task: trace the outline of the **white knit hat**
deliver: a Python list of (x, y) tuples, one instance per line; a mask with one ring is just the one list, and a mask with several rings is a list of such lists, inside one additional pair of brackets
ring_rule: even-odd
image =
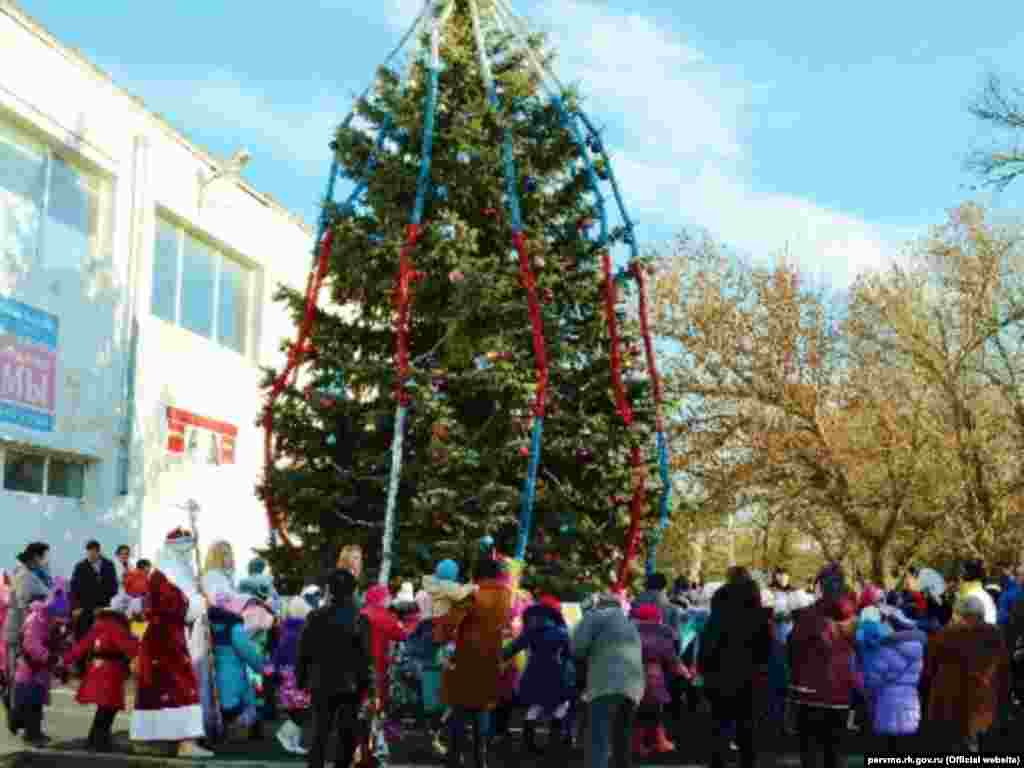
[(400, 590), (393, 600), (391, 604), (411, 603), (415, 602), (415, 594), (412, 582), (402, 582)]

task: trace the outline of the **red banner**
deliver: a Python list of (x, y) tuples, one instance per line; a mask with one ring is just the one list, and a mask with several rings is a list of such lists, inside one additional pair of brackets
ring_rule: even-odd
[(168, 435), (167, 440), (167, 451), (174, 455), (187, 456), (198, 463), (220, 464), (235, 464), (235, 444), (239, 428), (231, 424), (197, 415), (182, 409), (167, 406), (166, 413)]

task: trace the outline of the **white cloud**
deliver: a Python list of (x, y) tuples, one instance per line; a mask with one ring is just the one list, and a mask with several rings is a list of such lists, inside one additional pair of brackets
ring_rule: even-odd
[[(510, 3), (530, 19), (531, 26), (547, 33), (558, 54), (554, 67), (565, 84), (580, 82), (590, 118), (607, 125), (606, 138), (633, 215), (645, 230), (673, 231), (694, 222), (756, 258), (768, 258), (786, 249), (811, 272), (827, 272), (836, 288), (848, 284), (859, 271), (884, 266), (897, 255), (900, 232), (873, 225), (856, 216), (827, 208), (796, 194), (759, 192), (751, 179), (752, 128), (746, 123), (750, 93), (764, 85), (732, 81), (702, 53), (659, 20), (614, 10), (587, 0), (557, 0), (527, 7), (521, 2)], [(385, 9), (396, 28), (405, 29), (422, 6), (420, 0), (386, 0)]]
[(325, 87), (303, 104), (289, 105), (270, 100), (253, 81), (246, 80), (227, 70), (213, 71), (206, 79), (180, 84), (189, 91), (189, 99), (175, 99), (180, 104), (187, 104), (188, 114), (181, 116), (186, 126), (192, 123), (209, 126), (213, 118), (225, 123), (232, 118), (238, 119), (239, 143), (252, 142), (271, 149), (278, 156), (292, 159), (302, 174), (323, 175), (330, 160), (328, 145), (340, 120), (338, 98)]

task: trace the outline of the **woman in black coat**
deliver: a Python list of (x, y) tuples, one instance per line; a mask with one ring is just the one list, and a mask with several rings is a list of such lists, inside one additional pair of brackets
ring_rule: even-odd
[(724, 768), (729, 750), (729, 727), (735, 723), (741, 768), (753, 768), (756, 757), (754, 746), (755, 697), (759, 689), (767, 684), (767, 669), (772, 649), (772, 610), (762, 606), (760, 588), (744, 569), (736, 569), (730, 575), (729, 582), (715, 593), (711, 605), (711, 610), (700, 651), (700, 667), (704, 677), (705, 691), (711, 705), (715, 733), (711, 768)]
[(356, 750), (358, 733), (358, 715), (361, 702), (370, 684), (372, 658), (370, 648), (370, 629), (355, 603), (356, 577), (350, 572), (339, 568), (328, 580), (329, 602), (309, 615), (300, 638), (296, 663), (296, 682), (299, 689), (310, 690), (313, 722), (313, 735), (308, 764), (313, 768), (324, 767), (327, 743), (333, 730), (339, 732), (335, 765), (350, 766)]

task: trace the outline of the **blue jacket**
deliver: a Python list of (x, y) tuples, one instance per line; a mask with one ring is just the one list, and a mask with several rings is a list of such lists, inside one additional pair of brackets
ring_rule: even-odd
[(865, 687), (871, 711), (873, 729), (876, 734), (891, 735), (908, 735), (917, 732), (921, 719), (921, 705), (918, 688), (923, 669), (927, 637), (922, 631), (906, 631), (894, 632), (874, 622), (865, 622), (858, 628), (857, 639), (863, 670)]
[(229, 716), (241, 715), (248, 709), (255, 710), (256, 698), (247, 674), (247, 667), (258, 673), (263, 671), (266, 660), (256, 644), (251, 640), (245, 630), (241, 617), (214, 607), (209, 612), (213, 640), (218, 694), (222, 711)]
[(572, 696), (572, 662), (569, 633), (562, 615), (549, 606), (536, 604), (526, 610), (523, 617), (524, 629), (519, 638), (504, 650), (504, 658), (510, 659), (524, 650), (529, 650), (529, 658), (519, 686), (519, 701), (524, 706), (538, 705), (548, 708), (555, 708)]
[(1015, 580), (1008, 582), (1006, 589), (1002, 593), (998, 601), (997, 608), (997, 622), (999, 626), (1006, 626), (1008, 623), (1010, 610), (1012, 609), (1013, 605), (1024, 593), (1024, 588)]

